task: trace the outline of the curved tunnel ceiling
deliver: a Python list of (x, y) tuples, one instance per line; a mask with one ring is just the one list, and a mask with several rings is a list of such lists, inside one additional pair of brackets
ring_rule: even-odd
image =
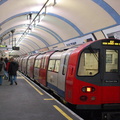
[[(85, 41), (83, 40), (91, 38), (94, 40), (98, 39), (107, 38), (106, 33), (105, 35), (106, 30), (111, 31), (112, 28), (117, 27), (116, 31), (120, 31), (120, 1), (118, 0), (63, 0), (30, 0), (32, 1), (26, 0), (19, 0), (21, 1), (13, 0), (1, 0), (0, 3), (0, 12), (1, 10), (0, 17), (0, 38), (2, 42), (2, 44), (11, 45), (15, 46), (15, 45), (20, 47), (20, 51), (11, 51), (10, 55), (11, 54), (16, 55), (24, 55), (29, 53), (33, 53), (41, 51), (48, 50), (58, 47), (58, 48), (67, 46), (65, 44), (70, 42), (68, 41), (72, 41), (76, 40), (80, 42), (78, 43)], [(27, 29), (33, 20), (34, 20), (33, 25), (32, 23), (32, 27), (29, 31), (28, 30), (26, 36), (25, 33), (26, 29)], [(15, 30), (15, 31), (12, 37), (12, 35), (11, 30)], [(57, 4), (52, 4), (55, 2)], [(40, 10), (44, 10), (42, 11), (40, 12)], [(34, 21), (35, 16), (36, 18)], [(40, 14), (38, 15), (39, 12)], [(46, 2), (46, 6), (45, 5)], [(46, 7), (46, 11), (45, 10)]]

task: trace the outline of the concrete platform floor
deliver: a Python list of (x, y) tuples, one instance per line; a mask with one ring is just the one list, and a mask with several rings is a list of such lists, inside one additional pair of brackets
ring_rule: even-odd
[(8, 80), (3, 80), (3, 83), (1, 87), (0, 85), (0, 120), (82, 120), (82, 118), (78, 117), (78, 116), (67, 109), (60, 104), (56, 100), (52, 98), (45, 92), (40, 88), (25, 78), (23, 78), (21, 74), (18, 74), (17, 80), (18, 84), (19, 85), (10, 85), (10, 81), (9, 83)]

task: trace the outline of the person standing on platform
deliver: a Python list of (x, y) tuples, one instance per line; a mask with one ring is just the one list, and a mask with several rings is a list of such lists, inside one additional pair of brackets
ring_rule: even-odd
[(10, 79), (10, 83), (11, 81), (10, 85), (13, 85), (14, 82), (17, 86), (17, 80), (16, 82), (17, 78), (17, 71), (19, 67), (18, 63), (15, 61), (14, 62), (14, 58), (12, 56), (11, 60), (8, 70), (8, 72), (10, 76), (9, 75)]
[(6, 65), (3, 58), (1, 56), (0, 61), (0, 85), (2, 85), (3, 78), (5, 71)]

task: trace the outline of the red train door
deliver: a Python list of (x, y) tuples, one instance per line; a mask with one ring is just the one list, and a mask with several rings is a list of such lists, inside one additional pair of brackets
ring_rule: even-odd
[(103, 53), (102, 63), (101, 63), (103, 67), (101, 70), (102, 76), (101, 74), (102, 80), (102, 87), (103, 85), (102, 93), (102, 97), (101, 95), (103, 103), (103, 104), (114, 103), (112, 104), (116, 103), (120, 103), (120, 73), (119, 69), (120, 71), (120, 66), (119, 62), (120, 58), (120, 47), (115, 45), (113, 46), (103, 46), (103, 50), (102, 55)]

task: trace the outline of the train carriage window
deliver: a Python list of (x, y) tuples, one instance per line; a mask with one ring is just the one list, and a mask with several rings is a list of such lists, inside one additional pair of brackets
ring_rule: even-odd
[(55, 60), (50, 60), (49, 63), (48, 70), (53, 71), (54, 69), (55, 64)]
[(35, 63), (35, 67), (38, 68), (40, 67), (40, 64), (41, 60), (36, 60)]
[(106, 50), (106, 72), (118, 72), (118, 50)]
[(83, 51), (80, 57), (78, 72), (78, 76), (93, 76), (97, 74), (98, 73), (98, 69), (99, 61), (98, 62), (99, 58), (99, 50), (90, 49), (92, 50), (88, 49), (87, 49)]
[(60, 62), (60, 60), (56, 60), (55, 65), (55, 69), (54, 70), (55, 72), (59, 72)]

